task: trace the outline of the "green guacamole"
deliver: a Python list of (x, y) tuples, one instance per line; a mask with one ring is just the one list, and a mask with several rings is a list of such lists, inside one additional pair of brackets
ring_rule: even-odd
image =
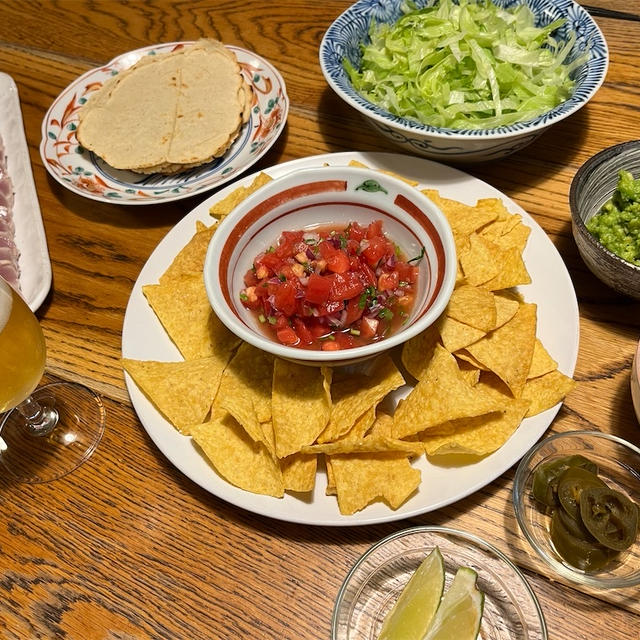
[(630, 263), (640, 266), (640, 179), (635, 180), (630, 172), (621, 170), (617, 187), (612, 197), (590, 221), (586, 224), (587, 228), (595, 238), (609, 250)]

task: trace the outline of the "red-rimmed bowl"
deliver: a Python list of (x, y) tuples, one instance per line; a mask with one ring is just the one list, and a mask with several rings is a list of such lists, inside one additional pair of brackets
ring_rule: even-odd
[[(214, 312), (229, 329), (243, 340), (276, 356), (313, 365), (342, 365), (373, 357), (411, 338), (431, 325), (445, 309), (453, 289), (456, 276), (456, 253), (451, 229), (442, 211), (419, 190), (398, 178), (370, 169), (346, 166), (342, 167), (321, 167), (299, 170), (273, 180), (240, 203), (220, 224), (210, 243), (205, 262), (204, 279), (208, 296)], [(419, 263), (418, 289), (415, 303), (407, 321), (395, 333), (375, 343), (337, 351), (308, 350), (281, 344), (265, 333), (252, 313), (241, 304), (240, 293), (244, 286), (244, 274), (251, 268), (255, 257), (276, 243), (282, 232), (331, 226), (341, 228), (353, 221), (366, 225), (375, 220), (382, 220), (384, 233), (409, 257), (424, 254)]]

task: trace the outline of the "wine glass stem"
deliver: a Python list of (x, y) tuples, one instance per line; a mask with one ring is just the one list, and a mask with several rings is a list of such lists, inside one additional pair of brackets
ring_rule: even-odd
[(31, 397), (29, 397), (16, 407), (16, 408), (25, 419), (27, 428), (32, 435), (37, 436), (46, 436), (54, 429), (58, 422), (59, 418), (58, 412), (52, 407), (48, 407), (40, 404)]

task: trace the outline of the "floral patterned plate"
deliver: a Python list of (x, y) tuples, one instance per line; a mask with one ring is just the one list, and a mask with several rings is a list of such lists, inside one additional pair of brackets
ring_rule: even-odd
[(90, 93), (100, 88), (106, 79), (131, 66), (143, 56), (173, 51), (193, 42), (174, 42), (146, 47), (120, 55), (104, 66), (88, 71), (68, 86), (55, 100), (43, 120), (40, 150), (44, 165), (54, 179), (75, 193), (99, 201), (135, 205), (151, 204), (183, 199), (224, 184), (254, 164), (274, 143), (283, 129), (287, 118), (289, 102), (284, 81), (278, 71), (268, 62), (254, 53), (234, 46), (227, 46), (236, 56), (246, 80), (253, 87), (253, 101), (250, 118), (243, 128), (238, 138), (223, 157), (201, 166), (170, 176), (159, 174), (145, 175), (113, 168), (93, 153), (82, 148), (77, 141), (76, 132), (79, 109), (87, 100)]

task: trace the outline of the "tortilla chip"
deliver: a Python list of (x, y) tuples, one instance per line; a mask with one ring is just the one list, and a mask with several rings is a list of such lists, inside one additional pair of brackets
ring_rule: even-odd
[(481, 415), (502, 409), (500, 403), (468, 384), (460, 373), (455, 358), (442, 347), (438, 346), (426, 373), (406, 398), (400, 402), (395, 412), (393, 433), (394, 437), (401, 439), (437, 425), (456, 419)]
[(564, 398), (575, 386), (575, 381), (557, 370), (555, 370), (544, 375), (528, 380), (524, 386), (522, 394), (522, 398), (529, 401), (530, 405), (527, 414), (528, 418), (554, 406)]
[(284, 496), (284, 485), (280, 468), (278, 464), (263, 444), (254, 442), (232, 416), (220, 411), (208, 422), (192, 427), (193, 439), (218, 473), (228, 482), (244, 490), (259, 494), (280, 497)]
[(224, 371), (220, 384), (219, 391), (215, 400), (215, 404), (230, 413), (254, 441), (264, 442), (267, 446), (271, 443), (266, 439), (261, 423), (271, 420), (271, 391), (274, 362), (273, 356), (246, 343), (242, 343)]
[(213, 204), (209, 210), (210, 215), (221, 220), (232, 211), (237, 205), (262, 186), (273, 179), (267, 174), (261, 171), (254, 179), (250, 185), (246, 186), (240, 186), (231, 192), (221, 200)]
[(397, 439), (383, 434), (377, 434), (373, 433), (359, 440), (351, 439), (343, 439), (331, 442), (306, 446), (302, 448), (302, 453), (313, 454), (323, 453), (327, 455), (331, 456), (339, 454), (371, 453), (397, 451), (409, 453), (413, 455), (420, 455), (423, 451), (421, 445), (414, 442)]
[(471, 363), (467, 361), (461, 360), (457, 360), (458, 367), (462, 376), (469, 385), (474, 386), (477, 384), (480, 378), (481, 369)]
[(326, 457), (325, 460), (326, 469), (327, 477), (327, 485), (325, 491), (325, 495), (336, 495), (337, 491), (336, 492), (335, 478), (332, 467), (330, 458)]
[(331, 462), (340, 512), (344, 515), (350, 515), (362, 509), (370, 503), (382, 499), (393, 509), (397, 509), (419, 486), (421, 475), (420, 471), (412, 467), (405, 455), (397, 453), (373, 453), (369, 454), (338, 455), (331, 457)]
[(530, 368), (527, 377), (529, 379), (541, 376), (554, 370), (557, 369), (557, 363), (550, 355), (540, 340), (536, 339)]
[(372, 406), (364, 412), (356, 421), (353, 426), (349, 431), (336, 441), (339, 442), (345, 440), (351, 441), (362, 439), (370, 429), (376, 419), (376, 406)]
[(280, 460), (280, 465), (284, 483), (285, 490), (296, 492), (309, 492), (314, 489), (317, 466), (317, 455), (310, 454), (296, 453)]
[(501, 261), (503, 252), (497, 245), (477, 234), (470, 235), (470, 245), (469, 250), (460, 254), (459, 259), (463, 272), (468, 283), (474, 286), (482, 285), (499, 275), (501, 268)]
[(331, 400), (327, 393), (325, 383), (326, 377), (332, 375), (329, 369), (307, 366), (276, 358), (274, 365), (272, 400), (272, 411), (277, 457), (283, 458), (300, 451), (302, 447), (313, 443), (326, 426), (331, 413)]
[(325, 429), (318, 438), (318, 443), (326, 443), (341, 437), (351, 429), (355, 421), (369, 409), (376, 406), (387, 394), (405, 383), (404, 379), (391, 358), (386, 354), (377, 358), (372, 364), (371, 375), (346, 373), (342, 375), (337, 374), (331, 389), (332, 407), (329, 421)]
[(430, 199), (442, 210), (450, 224), (454, 233), (465, 236), (469, 235), (495, 219), (498, 213), (490, 207), (480, 205), (472, 206), (453, 200), (441, 197), (437, 190), (425, 189), (421, 191)]
[(486, 332), (459, 321), (445, 315), (438, 323), (441, 339), (444, 346), (449, 352), (456, 352), (476, 342), (485, 336)]
[(531, 278), (524, 263), (520, 250), (514, 246), (504, 251), (501, 250), (500, 262), (501, 266), (499, 272), (492, 278), (484, 283), (484, 287), (492, 291), (496, 290), (505, 289), (517, 286), (531, 283)]
[(142, 291), (171, 339), (175, 343), (185, 360), (197, 359), (214, 355), (226, 364), (231, 354), (241, 341), (225, 327), (213, 312), (208, 299), (201, 274), (189, 274), (165, 280), (162, 284), (142, 286)]
[(537, 305), (529, 303), (523, 303), (514, 317), (507, 323), (489, 334), (477, 342), (467, 347), (469, 354), (488, 369), (492, 371), (506, 383), (515, 397), (520, 397), (531, 365), (536, 338), (536, 317)]
[[(508, 224), (506, 224), (502, 234), (495, 238), (494, 241), (498, 246), (504, 250), (515, 248), (520, 254), (524, 251), (531, 231), (530, 227), (518, 221), (519, 222), (507, 231)], [(519, 216), (514, 216), (514, 218), (519, 218)]]
[(485, 456), (499, 449), (515, 431), (520, 424), (529, 406), (528, 401), (521, 399), (516, 400), (512, 399), (504, 404), (505, 412), (495, 412), (481, 416), (461, 419), (448, 423), (452, 432), (446, 435), (430, 435), (430, 429), (419, 437), (425, 448), (426, 454), (432, 456), (436, 455), (459, 454), (478, 456)]
[[(419, 184), (417, 181), (409, 179), (403, 176), (392, 171), (381, 169), (374, 169), (382, 173), (394, 177), (410, 185), (415, 187)], [(349, 166), (359, 167), (364, 168), (369, 168), (368, 166), (356, 160), (349, 160)]]
[(183, 248), (179, 252), (174, 259), (171, 264), (160, 278), (158, 282), (162, 283), (166, 280), (178, 276), (186, 274), (202, 274), (204, 267), (205, 258), (210, 241), (216, 229), (217, 225), (212, 225), (208, 227), (197, 220), (198, 224), (196, 232)]
[(436, 346), (439, 340), (439, 328), (435, 322), (421, 333), (411, 338), (404, 343), (401, 356), (402, 364), (413, 377), (418, 380), (422, 377), (427, 368)]
[(494, 300), (496, 307), (496, 324), (492, 329), (494, 330), (504, 325), (515, 315), (519, 308), (519, 302), (513, 298), (503, 295), (504, 292), (496, 292), (494, 295)]
[(495, 326), (497, 319), (495, 297), (491, 292), (483, 288), (469, 285), (462, 285), (454, 290), (448, 304), (446, 311), (447, 316), (471, 326), (484, 332), (491, 330)]
[(182, 433), (188, 435), (192, 426), (203, 422), (208, 414), (219, 384), (224, 364), (214, 357), (188, 361), (170, 362), (144, 361), (122, 358), (121, 363), (137, 385), (161, 413)]

